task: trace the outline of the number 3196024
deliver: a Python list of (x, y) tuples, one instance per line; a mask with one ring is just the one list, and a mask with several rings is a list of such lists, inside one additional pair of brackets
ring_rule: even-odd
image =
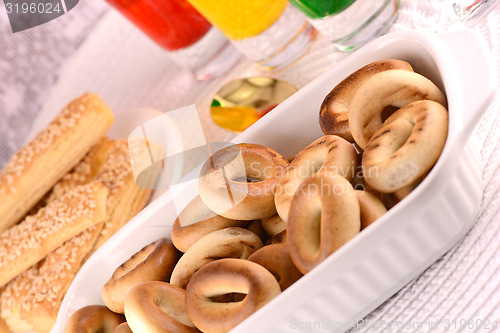
[(5, 3), (6, 9), (8, 14), (15, 13), (44, 13), (49, 14), (56, 13), (60, 13), (64, 11), (62, 7), (61, 9), (60, 2), (54, 5), (51, 3), (30, 3), (25, 2), (21, 3)]

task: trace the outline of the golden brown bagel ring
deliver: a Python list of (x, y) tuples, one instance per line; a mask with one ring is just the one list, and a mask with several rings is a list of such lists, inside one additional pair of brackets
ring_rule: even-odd
[(273, 237), (279, 233), (286, 229), (286, 222), (282, 220), (280, 216), (277, 214), (274, 215), (261, 221), (262, 226), (267, 234), (271, 237)]
[(161, 333), (165, 332), (188, 333), (199, 332), (194, 326), (186, 311), (185, 296), (185, 291), (182, 289), (165, 282), (157, 281), (151, 281), (136, 285), (128, 294), (125, 301), (125, 315), (129, 326), (134, 332)]
[(417, 179), (417, 181), (408, 186), (405, 187), (395, 192), (391, 193), (383, 193), (381, 197), (381, 199), (387, 209), (391, 209), (393, 207), (402, 200), (414, 190), (423, 180), (427, 175), (429, 173), (425, 173), (425, 174)]
[(252, 232), (258, 236), (261, 240), (263, 244), (268, 240), (268, 237), (262, 225), (261, 220), (254, 220), (249, 222), (245, 228), (246, 229)]
[(304, 275), (296, 267), (291, 258), (286, 244), (273, 244), (265, 246), (258, 250), (248, 257), (248, 260), (260, 264), (274, 275), (278, 282), (282, 292)]
[(323, 172), (341, 174), (350, 181), (354, 178), (357, 166), (357, 155), (353, 145), (341, 137), (333, 135), (327, 135), (316, 140), (298, 153), (294, 161), (290, 163), (283, 176), (279, 179), (278, 186), (275, 197), (275, 204), (279, 215), (284, 221), (288, 220), (289, 211), (292, 199), (295, 193), (303, 181), (316, 172)]
[(241, 228), (231, 227), (212, 232), (202, 238), (193, 245), (189, 249), (179, 260), (172, 273), (170, 283), (184, 289), (195, 272), (205, 265), (215, 260), (223, 258), (237, 258), (246, 259), (255, 251), (263, 246), (261, 239), (251, 231)]
[(124, 316), (114, 313), (104, 306), (96, 305), (92, 305), (78, 309), (69, 319), (65, 328), (65, 333), (112, 333), (116, 327), (125, 321)]
[(350, 142), (354, 142), (349, 126), (348, 117), (348, 112), (353, 96), (364, 80), (365, 80), (377, 73), (388, 70), (397, 69), (413, 71), (411, 65), (405, 61), (393, 59), (386, 59), (371, 63), (363, 67), (351, 74), (337, 85), (331, 91), (325, 98), (321, 106), (319, 116), (319, 123), (324, 134), (331, 135), (337, 135), (345, 139)]
[(360, 232), (360, 210), (358, 200), (351, 184), (343, 177), (337, 174), (317, 173), (305, 180), (293, 198), (288, 221), (287, 235), (290, 254), (297, 268), (304, 274), (308, 272), (335, 251)]
[(116, 327), (116, 329), (112, 332), (115, 333), (133, 333), (128, 324), (128, 323), (125, 322)]
[(216, 213), (227, 218), (242, 220), (252, 220), (265, 218), (273, 215), (277, 212), (274, 203), (274, 194), (278, 180), (288, 164), (287, 160), (273, 149), (255, 144), (239, 144), (224, 148), (218, 151), (206, 162), (201, 171), (198, 184), (200, 196), (207, 206)]
[[(265, 268), (251, 261), (238, 259), (222, 259), (213, 262), (201, 268), (192, 278), (186, 289), (186, 308), (191, 319), (202, 332), (227, 332), (233, 328), (280, 293), (280, 288), (274, 276)], [(218, 296), (230, 293), (243, 293), (247, 296), (240, 302), (220, 303), (213, 300)]]
[(375, 221), (387, 212), (387, 210), (382, 201), (370, 192), (359, 190), (354, 190), (358, 200), (360, 207), (361, 230), (362, 230)]
[(105, 285), (102, 292), (103, 301), (107, 305), (109, 309), (117, 313), (123, 313), (125, 297), (129, 291), (138, 283), (149, 281), (168, 281), (173, 270), (181, 254), (175, 248), (169, 239), (164, 238), (156, 241), (145, 247), (116, 269), (109, 281)]
[(408, 71), (395, 69), (378, 73), (366, 80), (357, 91), (353, 97), (349, 111), (349, 124), (353, 137), (358, 145), (363, 149), (365, 149), (370, 139), (377, 130), (382, 126), (383, 122), (384, 110), (388, 107), (393, 107), (400, 108), (412, 102), (420, 100), (433, 100), (446, 107), (446, 98), (437, 86), (431, 81), (425, 77), (417, 73)]
[(184, 208), (175, 221), (172, 227), (171, 234), (172, 241), (175, 247), (182, 252), (186, 252), (195, 242), (211, 232), (229, 227), (244, 227), (248, 225), (248, 221), (234, 220), (223, 217), (211, 211), (203, 202), (199, 196), (197, 196)]
[(265, 244), (265, 246), (273, 244), (287, 244), (287, 242), (286, 229), (285, 229), (268, 240)]
[(381, 128), (373, 135), (364, 152), (362, 162), (363, 170), (366, 183), (376, 190), (385, 193), (392, 193), (414, 183), (434, 165), (439, 157), (446, 141), (448, 125), (448, 111), (440, 104), (433, 101), (426, 100), (411, 103), (397, 111), (386, 120)]

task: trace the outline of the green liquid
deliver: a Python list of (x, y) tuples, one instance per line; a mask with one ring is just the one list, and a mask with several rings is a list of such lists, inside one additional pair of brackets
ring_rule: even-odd
[(357, 0), (288, 0), (292, 4), (308, 17), (313, 19), (317, 19), (325, 17), (333, 14), (337, 14), (341, 12), (351, 5), (351, 4)]

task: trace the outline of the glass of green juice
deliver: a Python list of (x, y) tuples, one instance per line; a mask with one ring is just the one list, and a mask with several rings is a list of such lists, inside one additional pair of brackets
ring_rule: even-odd
[(300, 10), (317, 30), (331, 40), (340, 51), (350, 51), (358, 48), (373, 39), (387, 32), (396, 19), (400, 4), (400, 0), (289, 0), (290, 3)]

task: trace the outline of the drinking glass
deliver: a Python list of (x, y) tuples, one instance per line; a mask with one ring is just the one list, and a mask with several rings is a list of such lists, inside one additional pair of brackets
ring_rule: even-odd
[(354, 50), (371, 40), (387, 32), (391, 25), (396, 20), (400, 2), (400, 0), (288, 0), (306, 16), (311, 24), (321, 33), (331, 40), (339, 50), (346, 51)]
[(412, 16), (412, 20), (416, 28), (420, 30), (428, 30), (436, 32), (442, 31), (458, 24), (473, 24), (490, 12), (500, 1), (496, 0), (422, 0), (408, 5), (416, 14)]
[(166, 50), (173, 61), (186, 68), (190, 69), (198, 79), (205, 79), (221, 74), (230, 68), (237, 62), (241, 55), (231, 44), (224, 35), (213, 26), (185, 0), (105, 0), (160, 46)]
[(296, 9), (289, 5), (287, 0), (249, 0), (245, 1), (237, 0), (188, 0), (203, 16), (215, 26), (219, 28), (246, 57), (266, 68), (271, 69), (283, 67), (299, 57), (306, 51), (315, 34), (315, 30)]

